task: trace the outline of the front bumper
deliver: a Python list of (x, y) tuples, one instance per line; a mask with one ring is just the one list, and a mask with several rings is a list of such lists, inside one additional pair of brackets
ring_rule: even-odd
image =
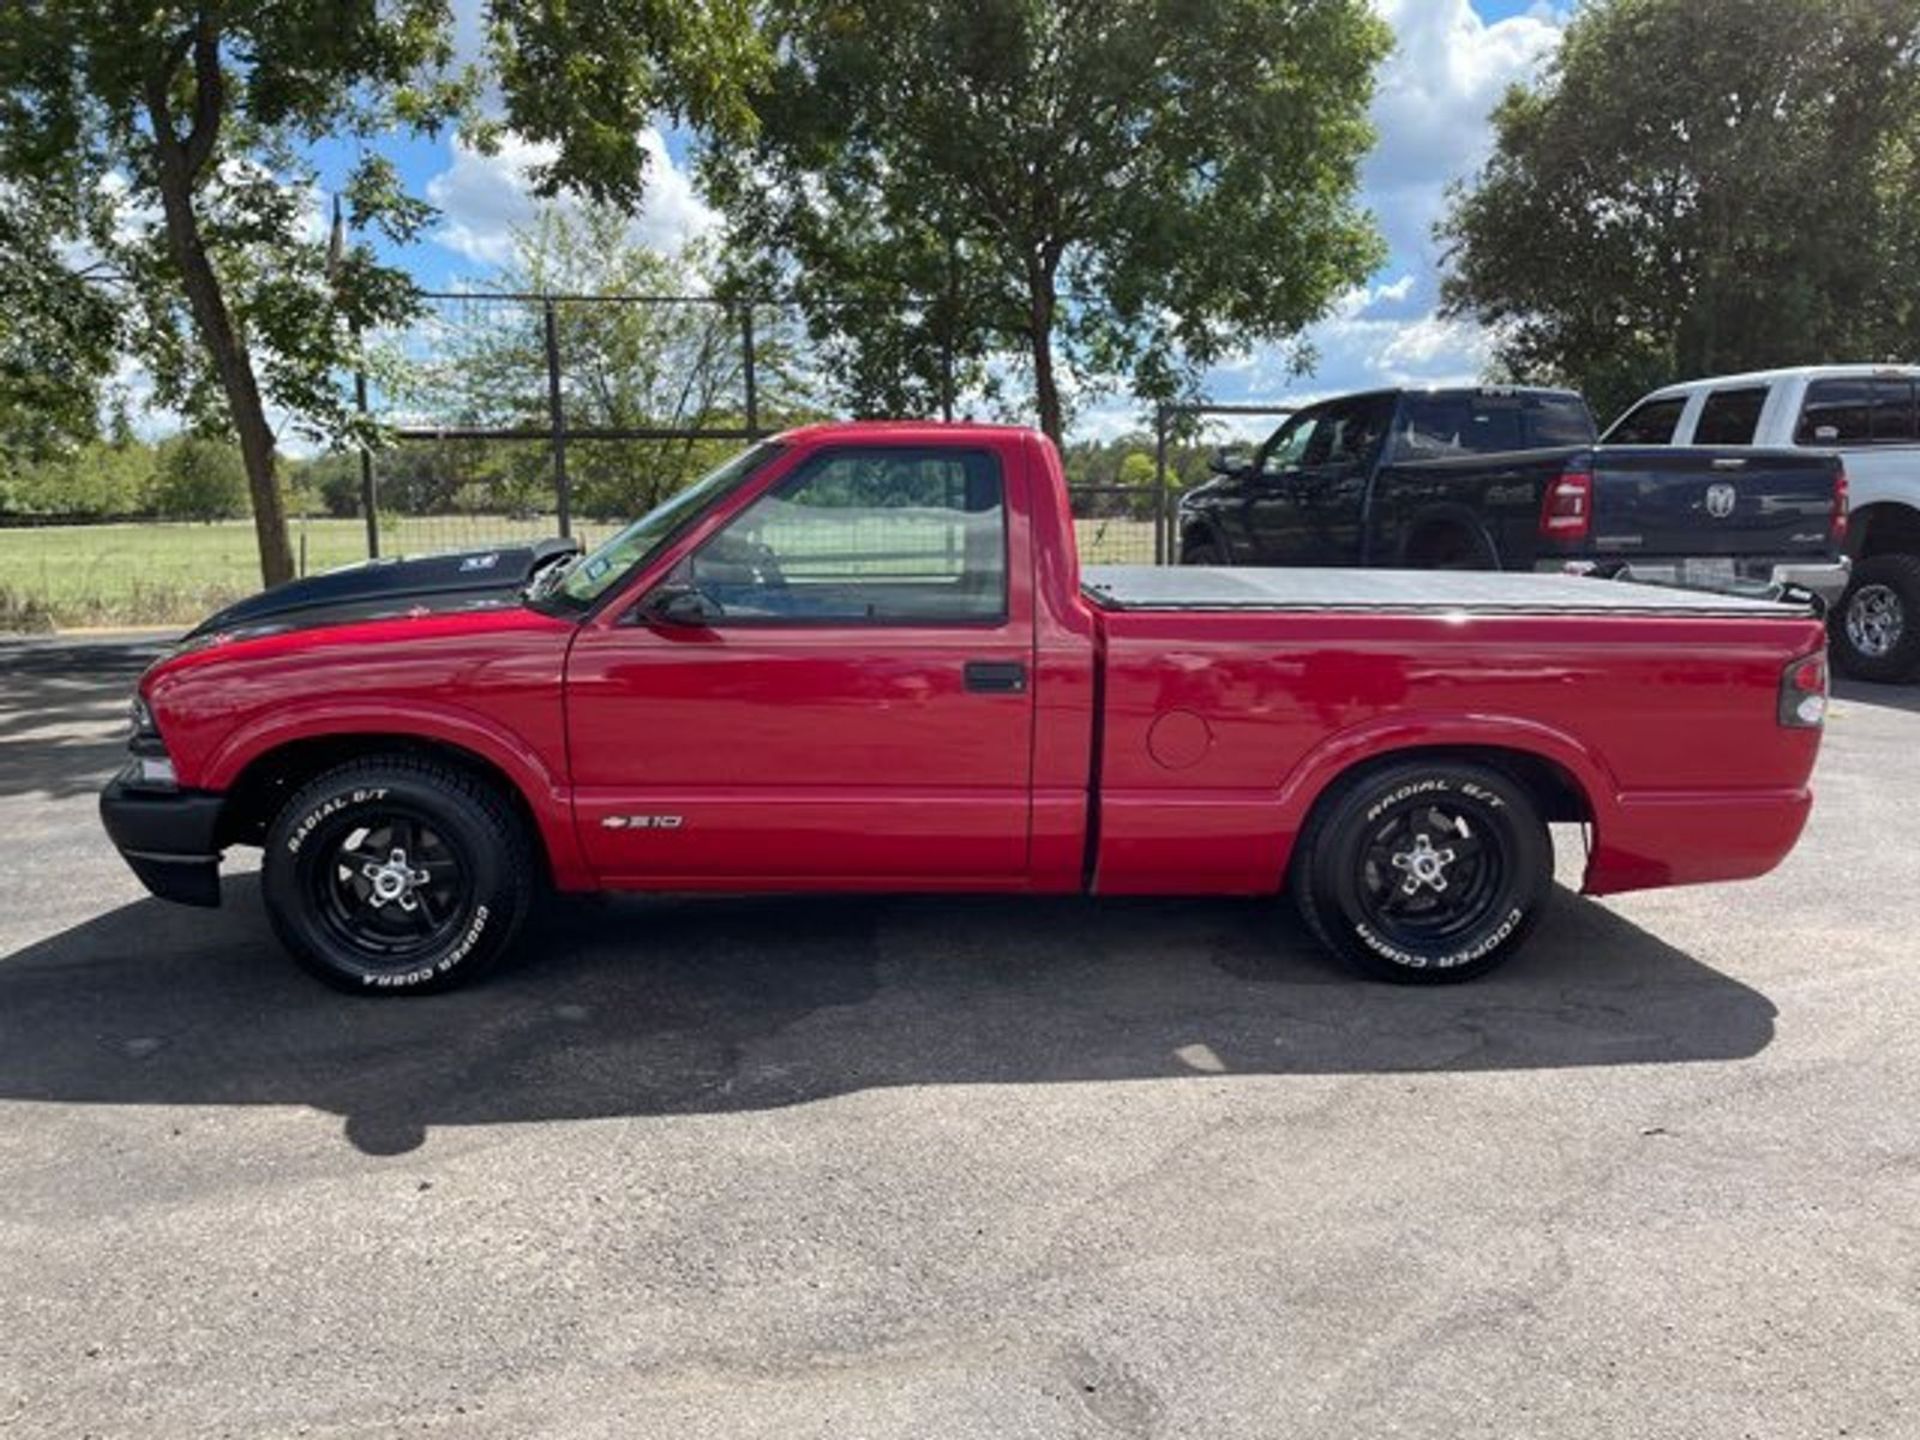
[(201, 791), (184, 790), (162, 791), (130, 785), (125, 771), (107, 784), (100, 797), (101, 819), (109, 837), (138, 879), (157, 897), (190, 905), (213, 907), (220, 905), (218, 827), (224, 796)]

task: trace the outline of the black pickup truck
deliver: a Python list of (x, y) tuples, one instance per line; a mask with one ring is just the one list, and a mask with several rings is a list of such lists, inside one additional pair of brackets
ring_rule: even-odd
[(1791, 583), (1833, 602), (1845, 588), (1846, 480), (1840, 459), (1830, 454), (1749, 448), (1600, 445), (1585, 400), (1570, 391), (1515, 387), (1375, 391), (1327, 401), (1295, 412), (1249, 461), (1216, 460), (1217, 476), (1180, 500), (1180, 559), (1186, 564), (1561, 570), (1573, 565), (1629, 578), (1715, 589), (1759, 589)]

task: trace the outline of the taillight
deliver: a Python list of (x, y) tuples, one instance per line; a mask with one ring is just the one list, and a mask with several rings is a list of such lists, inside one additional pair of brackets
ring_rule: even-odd
[(1849, 483), (1844, 464), (1840, 464), (1836, 468), (1830, 517), (1830, 536), (1836, 548), (1844, 546), (1848, 532)]
[(1818, 728), (1823, 724), (1828, 704), (1828, 669), (1826, 655), (1823, 651), (1791, 661), (1783, 672), (1779, 693), (1778, 718), (1781, 725), (1792, 728)]
[(1594, 477), (1588, 461), (1573, 462), (1547, 487), (1540, 515), (1539, 528), (1541, 536), (1561, 540), (1585, 539), (1591, 530)]

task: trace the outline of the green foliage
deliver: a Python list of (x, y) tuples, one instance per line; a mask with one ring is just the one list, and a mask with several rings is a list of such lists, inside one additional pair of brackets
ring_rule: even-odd
[[(275, 406), (313, 439), (366, 438), (338, 377), (359, 359), (360, 335), (410, 317), (419, 303), (412, 281), (364, 240), (335, 247), (318, 222), (313, 141), (340, 143), (435, 133), (471, 112), (484, 75), (455, 68), (452, 5), (439, 0), (11, 0), (0, 8), (0, 212), (0, 271), (6, 271), (0, 369), (0, 445), (83, 433), (93, 394), (115, 351), (137, 354), (156, 383), (156, 399), (202, 429), (232, 428), (245, 458), (269, 584), (292, 574), (266, 405)], [(645, 179), (639, 127), (657, 109), (726, 134), (747, 123), (740, 86), (753, 75), (758, 38), (739, 0), (488, 0), (489, 54), (506, 112), (494, 120), (559, 149), (543, 180), (634, 202)], [(404, 244), (432, 219), (432, 208), (405, 191), (388, 159), (365, 153), (345, 183), (346, 222), (355, 233)]]
[(641, 139), (644, 127), (664, 114), (726, 141), (746, 135), (755, 123), (747, 95), (770, 61), (750, 5), (733, 0), (486, 0), (494, 58), (512, 129), (524, 138), (555, 146), (555, 158), (534, 173), (544, 195), (570, 190), (629, 211), (639, 207), (647, 158)]
[(1513, 90), (1495, 113), (1497, 152), (1471, 188), (1458, 193), (1439, 233), (1449, 249), (1448, 306), (1493, 328), (1501, 371), (1514, 378), (1582, 387), (1603, 421), (1650, 387), (1680, 379), (1780, 364), (1910, 358), (1920, 345), (1920, 298), (1911, 282), (1920, 254), (1920, 2), (1904, 0), (1593, 0), (1576, 14), (1556, 64), (1536, 88)]
[(155, 464), (153, 448), (142, 443), (93, 441), (66, 453), (35, 459), (19, 458), (10, 463), (0, 459), (0, 514), (97, 518), (144, 514), (150, 503)]
[(1129, 376), (1140, 395), (1171, 398), (1223, 353), (1260, 341), (1292, 339), (1373, 268), (1383, 252), (1371, 220), (1353, 204), (1358, 162), (1372, 143), (1365, 112), (1389, 33), (1364, 0), (1100, 0), (1071, 6), (1036, 0), (951, 5), (935, 0), (771, 0), (767, 15), (778, 63), (752, 96), (762, 124), (755, 144), (708, 152), (702, 171), (727, 220), (740, 282), (794, 291), (817, 338), (828, 343), (842, 401), (860, 413), (931, 413), (952, 388), (992, 390), (1002, 378), (1029, 385), (1042, 426), (1059, 438), (1068, 399)]
[(208, 522), (244, 516), (248, 509), (247, 474), (239, 452), (233, 445), (198, 436), (186, 435), (170, 439), (159, 446), (151, 494), (152, 511), (162, 519)]
[(40, 457), (98, 434), (103, 385), (113, 368), (118, 319), (115, 303), (63, 252), (62, 243), (75, 234), (81, 219), (68, 195), (30, 198), (0, 177), (0, 450)]

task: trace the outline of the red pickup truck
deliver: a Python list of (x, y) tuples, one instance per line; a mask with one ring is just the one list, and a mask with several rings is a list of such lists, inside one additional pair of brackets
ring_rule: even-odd
[(363, 566), (270, 591), (209, 620), (141, 679), (129, 763), (101, 798), (105, 828), (143, 882), (163, 898), (217, 905), (223, 848), (262, 845), (264, 901), (287, 949), (324, 980), (361, 992), (421, 992), (470, 978), (515, 946), (541, 890), (814, 890), (1295, 896), (1314, 934), (1369, 974), (1399, 981), (1457, 980), (1484, 972), (1516, 950), (1539, 917), (1553, 883), (1549, 821), (1586, 826), (1588, 893), (1759, 876), (1787, 855), (1806, 818), (1827, 690), (1821, 620), (1795, 607), (1551, 574), (1080, 568), (1060, 461), (1044, 438), (1020, 428), (850, 423), (797, 430), (752, 448), (585, 557), (559, 545)]

